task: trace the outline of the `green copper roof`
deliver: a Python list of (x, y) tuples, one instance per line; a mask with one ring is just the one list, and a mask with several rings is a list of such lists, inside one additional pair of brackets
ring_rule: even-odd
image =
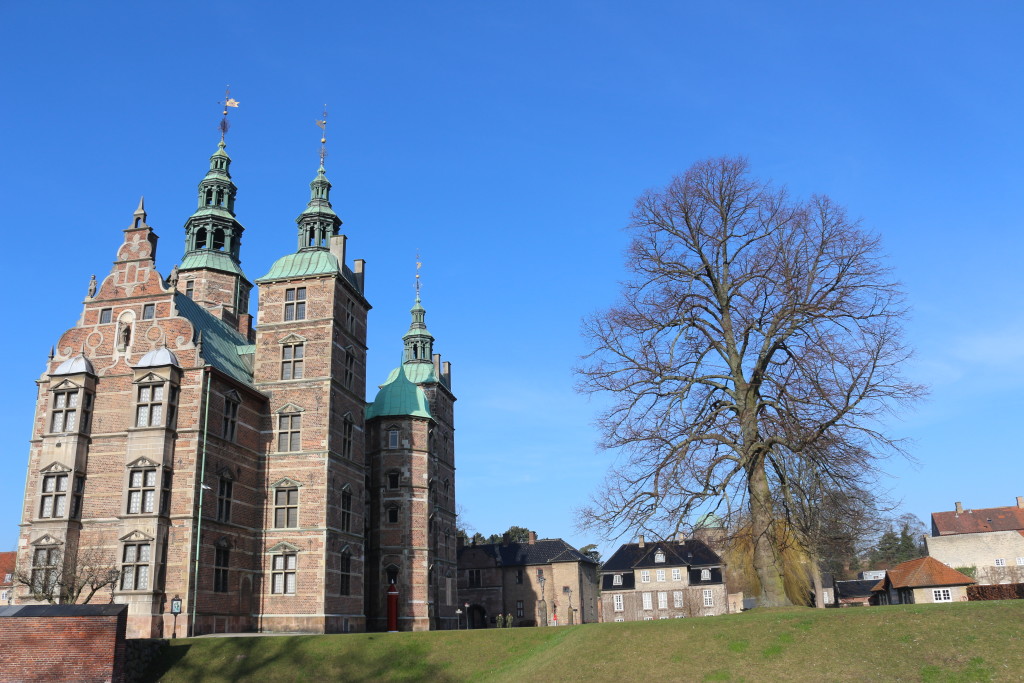
[(390, 416), (409, 416), (427, 418), (432, 418), (426, 396), (422, 389), (411, 381), (405, 370), (407, 366), (403, 365), (393, 373), (394, 378), (382, 385), (373, 403), (366, 407), (366, 420), (377, 417)]
[(191, 299), (181, 294), (175, 294), (175, 304), (180, 314), (192, 323), (197, 333), (202, 333), (202, 358), (210, 364), (232, 377), (247, 384), (253, 383), (251, 371), (245, 361), (241, 358), (241, 354), (251, 351), (252, 347), (244, 336), (221, 320), (215, 317)]
[(183, 258), (178, 271), (194, 269), (211, 269), (240, 275), (245, 277), (241, 269), (228, 253), (209, 249), (188, 251)]
[(339, 265), (336, 257), (328, 251), (320, 249), (302, 251), (284, 256), (276, 261), (266, 275), (258, 279), (257, 282), (286, 278), (300, 277), (324, 274), (339, 274)]
[[(432, 362), (417, 362), (403, 364), (406, 376), (415, 384), (434, 383), (438, 382)], [(395, 368), (389, 374), (384, 384), (387, 384), (395, 380), (398, 375), (400, 368)]]
[(713, 513), (707, 513), (700, 516), (694, 525), (695, 528), (705, 528), (709, 529), (718, 528), (724, 528), (725, 526), (724, 521), (717, 515)]

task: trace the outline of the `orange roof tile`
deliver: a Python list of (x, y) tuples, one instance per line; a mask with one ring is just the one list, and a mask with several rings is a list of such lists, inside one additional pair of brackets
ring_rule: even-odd
[(975, 580), (960, 572), (931, 557), (924, 557), (902, 563), (888, 570), (885, 579), (881, 580), (873, 587), (873, 591), (883, 590), (887, 582), (895, 588), (912, 588), (938, 586), (974, 584)]
[(980, 533), (996, 531), (1024, 530), (1024, 508), (1016, 506), (1001, 507), (967, 510), (961, 512), (951, 511), (938, 512), (932, 513), (933, 530), (940, 536), (969, 533)]
[[(0, 552), (0, 585), (6, 586), (13, 584), (13, 574), (15, 570), (16, 554), (15, 550), (8, 552)], [(8, 574), (12, 574), (12, 581), (5, 581), (5, 579)]]

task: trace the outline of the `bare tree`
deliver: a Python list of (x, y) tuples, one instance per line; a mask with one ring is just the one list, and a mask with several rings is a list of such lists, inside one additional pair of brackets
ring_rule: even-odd
[[(901, 368), (910, 353), (900, 337), (905, 309), (900, 288), (881, 259), (878, 239), (863, 232), (841, 207), (822, 195), (797, 203), (782, 190), (750, 177), (745, 159), (724, 158), (699, 162), (665, 188), (639, 197), (633, 215), (629, 266), (633, 273), (619, 304), (586, 320), (584, 333), (594, 345), (580, 369), (582, 391), (611, 393), (614, 405), (600, 417), (604, 447), (623, 449), (623, 457), (583, 515), (585, 523), (617, 536), (629, 530), (676, 531), (695, 511), (746, 512), (754, 536), (753, 562), (760, 584), (762, 605), (786, 604), (778, 542), (779, 521), (768, 458), (781, 449), (799, 455), (841, 484), (842, 474), (856, 467), (872, 468), (876, 459), (899, 451), (899, 444), (882, 431), (881, 418), (920, 396), (924, 389), (901, 378)], [(833, 463), (835, 448), (813, 450), (824, 439), (844, 446), (838, 456), (850, 462)]]
[(120, 574), (114, 555), (99, 545), (91, 545), (84, 548), (50, 546), (36, 549), (29, 559), (31, 567), (20, 567), (16, 570), (14, 578), (17, 583), (28, 587), (30, 599), (52, 603), (73, 604), (78, 603), (80, 598), (82, 603), (88, 603), (99, 590), (109, 587), (116, 587)]

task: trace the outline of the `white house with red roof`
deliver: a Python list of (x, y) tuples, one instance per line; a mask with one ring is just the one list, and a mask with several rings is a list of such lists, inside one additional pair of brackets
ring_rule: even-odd
[(954, 511), (937, 512), (932, 514), (932, 536), (925, 538), (929, 556), (953, 568), (974, 568), (974, 575), (979, 584), (1024, 583), (1024, 496), (1018, 496), (1014, 506), (973, 509), (965, 509), (961, 502), (956, 502)]

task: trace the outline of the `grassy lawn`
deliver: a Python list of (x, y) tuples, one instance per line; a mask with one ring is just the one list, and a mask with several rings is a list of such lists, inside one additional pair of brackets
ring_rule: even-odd
[(805, 608), (758, 610), (729, 616), (561, 627), (420, 633), (192, 639), (177, 639), (150, 671), (150, 680), (175, 681), (591, 681), (661, 680), (665, 681), (1024, 681), (1024, 600), (820, 610)]

